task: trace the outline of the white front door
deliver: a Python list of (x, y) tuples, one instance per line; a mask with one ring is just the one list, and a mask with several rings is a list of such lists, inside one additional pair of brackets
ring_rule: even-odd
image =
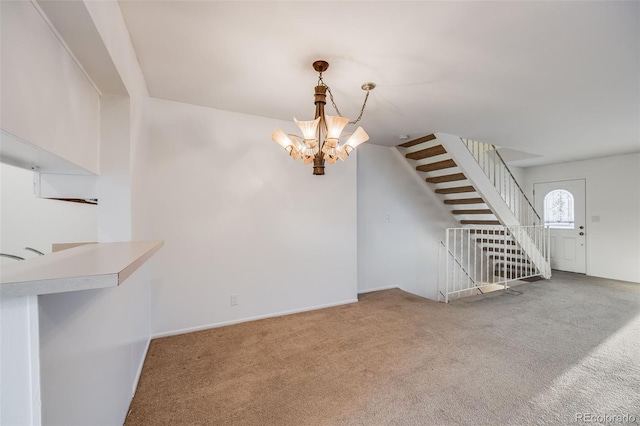
[(551, 240), (550, 245), (550, 257), (552, 269), (571, 272), (586, 273), (586, 234), (585, 179), (539, 183), (534, 183), (534, 196), (536, 209), (541, 216), (545, 224), (550, 227)]

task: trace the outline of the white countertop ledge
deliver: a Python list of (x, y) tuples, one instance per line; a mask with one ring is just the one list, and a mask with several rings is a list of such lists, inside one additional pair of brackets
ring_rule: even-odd
[(114, 287), (119, 285), (163, 246), (164, 241), (143, 241), (139, 242), (121, 242), (88, 244), (10, 264), (2, 267), (0, 273), (0, 297), (15, 297), (68, 292), (73, 291)]

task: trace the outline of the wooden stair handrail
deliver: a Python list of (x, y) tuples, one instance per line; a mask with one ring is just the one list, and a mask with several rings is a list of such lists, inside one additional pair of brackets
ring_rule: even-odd
[(538, 219), (542, 222), (542, 220), (540, 216), (525, 193), (522, 189), (505, 162), (499, 153), (495, 145), (491, 145), (493, 148), (497, 156), (500, 160), (509, 174), (511, 178), (519, 190), (520, 192), (527, 202)]

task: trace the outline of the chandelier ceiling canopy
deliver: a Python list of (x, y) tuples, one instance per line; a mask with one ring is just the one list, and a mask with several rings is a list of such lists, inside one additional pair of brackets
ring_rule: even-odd
[[(354, 133), (342, 135), (343, 130), (347, 124), (356, 124), (362, 117), (370, 91), (375, 88), (375, 84), (370, 82), (363, 84), (361, 87), (366, 93), (362, 108), (358, 117), (352, 121), (342, 116), (334, 101), (330, 88), (324, 83), (322, 74), (329, 68), (328, 62), (321, 60), (313, 62), (313, 69), (319, 73), (318, 83), (315, 88), (315, 96), (314, 101), (316, 108), (314, 120), (300, 121), (293, 118), (303, 135), (285, 134), (279, 127), (272, 132), (272, 140), (282, 146), (294, 160), (301, 158), (304, 164), (313, 164), (313, 175), (324, 175), (324, 163), (335, 164), (338, 159), (344, 161), (349, 154), (359, 145), (370, 138), (363, 128), (359, 126)], [(327, 91), (333, 106), (338, 116), (325, 115), (324, 109)], [(348, 138), (344, 143), (340, 145), (340, 138)]]

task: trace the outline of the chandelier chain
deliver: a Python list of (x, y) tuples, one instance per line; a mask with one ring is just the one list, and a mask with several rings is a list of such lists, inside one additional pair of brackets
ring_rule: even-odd
[[(343, 117), (335, 102), (334, 97), (329, 86), (325, 84), (322, 78), (322, 72), (320, 72), (318, 83), (318, 85), (321, 85), (327, 88), (327, 92), (329, 93), (330, 100), (334, 109), (338, 115), (338, 116)], [(364, 101), (360, 112), (358, 116), (355, 120), (349, 122), (348, 124), (355, 124), (359, 122), (362, 118), (370, 92), (370, 89), (366, 89), (366, 93)]]

